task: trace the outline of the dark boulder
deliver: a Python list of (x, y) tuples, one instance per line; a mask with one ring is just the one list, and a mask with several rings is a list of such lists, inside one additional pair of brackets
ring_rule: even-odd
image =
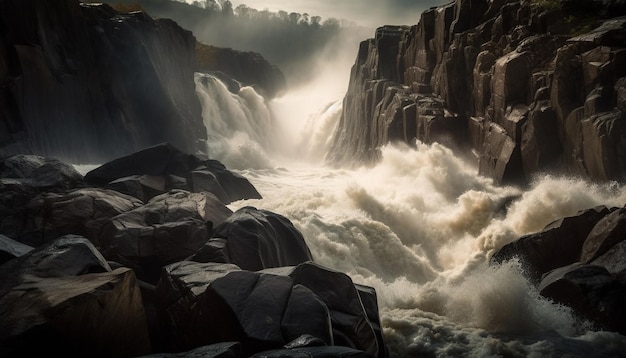
[(196, 168), (201, 163), (200, 159), (192, 155), (183, 153), (167, 142), (153, 146), (114, 160), (107, 163), (89, 172), (85, 176), (85, 181), (92, 185), (103, 186), (117, 179), (135, 175), (142, 175), (159, 176), (171, 174), (184, 177), (186, 173)]
[(597, 325), (600, 329), (616, 331), (622, 334), (626, 334), (626, 308), (623, 303), (626, 296), (626, 285), (601, 266), (589, 265), (577, 263), (554, 270), (544, 277), (538, 287), (541, 294), (557, 302), (571, 307), (579, 314)]
[(369, 358), (373, 357), (372, 355), (359, 350), (347, 347), (335, 346), (326, 346), (322, 347), (302, 347), (287, 349), (272, 350), (258, 353), (251, 356), (253, 358), (281, 358), (285, 357), (296, 358)]
[(195, 156), (183, 153), (168, 143), (163, 143), (111, 161), (87, 173), (84, 179), (87, 183), (98, 186), (106, 186), (122, 192), (145, 200), (149, 200), (156, 195), (175, 189), (181, 189), (196, 192), (206, 191), (214, 194), (223, 202), (227, 204), (233, 201), (243, 199), (257, 199), (261, 197), (252, 184), (245, 178), (227, 169), (221, 162), (214, 160), (202, 160)]
[(608, 208), (601, 206), (581, 211), (574, 216), (560, 219), (548, 225), (540, 232), (525, 236), (502, 247), (491, 258), (491, 264), (498, 264), (516, 257), (520, 260), (525, 273), (533, 282), (538, 282), (544, 274), (554, 269), (578, 262), (583, 244), (594, 227), (601, 219), (611, 212)]
[(132, 356), (149, 352), (149, 343), (144, 311), (138, 284), (132, 271), (123, 267), (112, 271), (102, 256), (87, 239), (74, 236), (66, 236), (0, 266), (0, 353), (4, 356), (43, 356), (47, 355), (66, 356)]
[(55, 190), (68, 190), (83, 185), (83, 177), (70, 165), (55, 159), (32, 155), (25, 155), (22, 154), (9, 157), (0, 162), (0, 178), (5, 179), (14, 179), (39, 192)]
[(186, 352), (176, 353), (158, 353), (141, 356), (141, 358), (244, 358), (241, 354), (241, 344), (237, 342), (224, 342), (222, 343), (218, 343), (211, 345), (199, 347)]
[(75, 234), (85, 236), (98, 246), (100, 232), (104, 224), (108, 222), (112, 217), (139, 207), (143, 204), (140, 200), (111, 190), (85, 188), (87, 189), (78, 189), (64, 194), (46, 193), (37, 196), (21, 207), (15, 208), (3, 218), (0, 224), (0, 231), (12, 237), (19, 241), (33, 246), (37, 246), (67, 234)]
[(275, 213), (250, 207), (245, 207), (238, 210), (216, 229), (212, 237), (207, 243), (191, 260), (202, 262), (208, 262), (212, 261), (233, 263), (245, 270), (258, 271), (266, 268), (295, 265), (312, 260), (311, 253), (302, 235), (287, 218)]
[(584, 242), (580, 256), (580, 261), (584, 263), (589, 263), (602, 255), (608, 251), (613, 247), (626, 239), (626, 208), (622, 208), (607, 215), (594, 226)]
[(180, 190), (175, 190), (168, 193), (157, 196), (145, 205), (112, 218), (103, 228), (99, 243), (103, 254), (109, 259), (118, 262), (135, 270), (140, 279), (156, 284), (162, 267), (169, 264), (182, 260), (196, 253), (207, 241), (210, 236), (213, 223), (222, 223), (232, 212), (220, 202), (211, 193), (191, 193)]
[(33, 248), (11, 239), (8, 237), (0, 234), (0, 265), (8, 261), (21, 256), (33, 250)]
[[(163, 272), (157, 290), (164, 322), (168, 325), (166, 333), (177, 345), (175, 349), (184, 350), (190, 347), (224, 341), (237, 341), (242, 343), (245, 356), (262, 351), (284, 348), (297, 348), (317, 346), (343, 346), (365, 351), (371, 356), (386, 357), (379, 352), (385, 352), (382, 340), (378, 341), (370, 317), (379, 323), (375, 292), (370, 288), (361, 287), (357, 289), (348, 276), (310, 263), (304, 263), (295, 267), (280, 267), (257, 272), (242, 271), (236, 266), (227, 264), (182, 262), (167, 266)], [(342, 349), (336, 350), (330, 349), (325, 352), (338, 352)]]

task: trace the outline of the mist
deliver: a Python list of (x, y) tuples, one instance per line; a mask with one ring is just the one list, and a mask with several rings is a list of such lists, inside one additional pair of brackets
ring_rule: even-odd
[(268, 9), (272, 11), (285, 10), (313, 14), (328, 18), (347, 19), (371, 30), (383, 25), (413, 25), (417, 23), (422, 12), (431, 7), (451, 2), (448, 0), (333, 0), (246, 0), (242, 1), (234, 0), (233, 5), (245, 4), (258, 9)]

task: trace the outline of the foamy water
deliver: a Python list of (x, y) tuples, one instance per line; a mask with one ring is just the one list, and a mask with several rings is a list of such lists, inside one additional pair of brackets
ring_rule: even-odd
[[(221, 159), (250, 179), (264, 198), (233, 203), (231, 209), (249, 205), (276, 212), (288, 217), (303, 234), (316, 262), (349, 274), (355, 282), (376, 287), (385, 338), (393, 357), (438, 356), (617, 356), (626, 351), (626, 338), (615, 333), (589, 331), (589, 324), (575, 317), (570, 309), (544, 299), (522, 274), (518, 262), (509, 262), (497, 267), (489, 267), (488, 260), (495, 250), (523, 235), (540, 230), (552, 221), (598, 205), (623, 206), (626, 201), (626, 189), (615, 184), (593, 185), (579, 179), (541, 176), (525, 191), (512, 187), (498, 187), (491, 180), (478, 176), (476, 167), (455, 157), (449, 149), (437, 144), (383, 148), (383, 160), (374, 167), (350, 170), (327, 168), (319, 160), (328, 148), (327, 142), (341, 111), (341, 101), (320, 108), (319, 114), (303, 118), (299, 134), (291, 122), (290, 139), (300, 143), (285, 153), (276, 153), (276, 142), (269, 148), (254, 140), (252, 135), (240, 131), (254, 126), (246, 124), (223, 136), (226, 150)], [(247, 137), (246, 145), (232, 145), (241, 136)], [(258, 151), (250, 155), (246, 146), (253, 146)], [(280, 141), (280, 137), (268, 132), (273, 141)], [(244, 120), (255, 120), (254, 110)], [(283, 133), (284, 127), (274, 133)], [(238, 95), (228, 94), (236, 100)]]

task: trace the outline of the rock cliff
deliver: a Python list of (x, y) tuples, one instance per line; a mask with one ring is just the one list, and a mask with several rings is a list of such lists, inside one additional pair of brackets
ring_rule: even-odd
[(196, 41), (192, 34), (168, 19), (153, 19), (142, 12), (121, 14), (106, 5), (81, 4), (76, 0), (47, 1), (39, 0), (1, 0), (0, 6), (0, 154), (29, 153), (52, 156), (75, 162), (99, 162), (129, 153), (143, 147), (167, 141), (189, 152), (199, 152), (206, 134), (202, 121), (200, 104), (196, 97), (193, 77), (195, 66), (194, 50)]
[(608, 17), (626, 14), (625, 1), (517, 0), (457, 0), (446, 5), (425, 11), (416, 25), (409, 27), (384, 26), (377, 30), (375, 38), (362, 42), (351, 76), (342, 116), (333, 140), (329, 161), (338, 164), (377, 160), (379, 147), (393, 141), (412, 143), (415, 139), (426, 142), (441, 142), (461, 151), (473, 153), (482, 174), (504, 183), (525, 183), (537, 172), (548, 171), (577, 175), (595, 180), (622, 180), (626, 178), (626, 41), (626, 17)]

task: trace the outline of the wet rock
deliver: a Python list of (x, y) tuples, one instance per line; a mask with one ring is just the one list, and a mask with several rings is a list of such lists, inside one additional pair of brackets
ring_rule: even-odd
[(156, 288), (155, 299), (158, 310), (157, 336), (153, 341), (154, 348), (161, 351), (184, 350), (198, 345), (219, 341), (211, 338), (197, 339), (192, 323), (197, 312), (196, 305), (199, 299), (205, 292), (210, 283), (216, 279), (224, 276), (228, 273), (241, 270), (235, 264), (201, 263), (189, 261), (181, 261), (167, 266), (162, 270), (160, 279)]
[[(619, 78), (626, 76), (626, 52), (622, 47), (626, 34), (624, 17), (603, 20), (604, 17), (619, 16), (622, 10), (611, 13), (594, 1), (589, 11), (580, 11), (577, 2), (559, 2), (559, 9), (548, 9), (531, 1), (463, 1), (459, 0), (424, 12), (419, 23), (404, 33), (395, 58), (381, 56), (375, 39), (362, 43), (352, 72), (341, 120), (336, 130), (327, 160), (336, 164), (372, 163), (380, 159), (380, 147), (397, 140), (410, 141), (412, 105), (396, 100), (391, 101), (377, 89), (377, 84), (391, 82), (395, 88), (403, 88), (405, 98), (429, 93), (443, 101), (442, 110), (450, 115), (418, 114), (416, 139), (421, 140), (424, 124), (433, 123), (437, 130), (437, 141), (447, 137), (456, 140), (442, 143), (465, 154), (469, 144), (479, 163), (479, 173), (502, 183), (526, 184), (539, 172), (546, 171), (577, 175), (595, 180), (622, 180), (626, 177), (625, 158), (626, 148), (621, 138), (624, 113)], [(400, 76), (379, 73), (380, 62), (388, 62), (387, 67), (398, 63)], [(587, 30), (587, 33), (567, 39), (568, 34)], [(599, 24), (590, 32), (587, 27)]]
[(193, 80), (195, 68), (195, 37), (169, 19), (154, 19), (141, 12), (120, 14), (107, 5), (83, 3), (71, 0), (50, 2), (30, 0), (6, 0), (0, 6), (0, 22), (3, 28), (1, 62), (7, 64), (7, 70), (0, 72), (0, 81), (6, 85), (0, 91), (3, 104), (0, 108), (3, 128), (0, 155), (19, 153), (34, 153), (82, 163), (102, 162), (146, 146), (168, 141), (189, 152), (196, 152), (202, 148), (206, 135)]
[(158, 353), (141, 356), (143, 358), (242, 358), (241, 351), (241, 344), (237, 342), (225, 342), (196, 348), (187, 352), (175, 353)]
[(603, 217), (593, 228), (584, 242), (580, 255), (580, 261), (584, 263), (589, 263), (602, 255), (608, 251), (613, 247), (626, 239), (625, 232), (626, 234), (626, 208), (621, 208)]
[(331, 358), (368, 358), (373, 356), (362, 351), (361, 351), (347, 347), (334, 346), (330, 347), (308, 347), (276, 350), (261, 352), (250, 357), (259, 358), (279, 358), (283, 357), (304, 358), (320, 358), (324, 357)]
[(126, 156), (115, 159), (89, 172), (85, 176), (85, 181), (92, 185), (103, 186), (117, 179), (135, 175), (161, 176), (170, 174), (184, 177), (186, 173), (194, 169), (201, 164), (200, 159), (192, 155), (186, 154), (177, 149), (169, 143), (163, 143), (139, 151)]
[(132, 356), (149, 352), (149, 343), (144, 311), (137, 282), (132, 271), (123, 267), (112, 271), (102, 256), (87, 239), (74, 236), (66, 236), (0, 266), (0, 352), (7, 356), (23, 355), (28, 356), (56, 355), (61, 356)]
[(492, 122), (485, 125), (485, 132), (483, 140), (483, 147), (480, 153), (479, 168), (479, 174), (493, 178), (497, 183), (509, 183), (519, 181), (520, 175), (519, 170), (521, 166), (516, 164), (521, 160), (519, 153), (519, 149), (515, 142), (506, 132), (501, 126)]
[(603, 206), (580, 211), (577, 215), (560, 219), (550, 224), (540, 232), (528, 235), (504, 246), (491, 257), (491, 264), (497, 264), (515, 258), (519, 259), (526, 275), (534, 282), (539, 282), (543, 275), (554, 269), (578, 262), (583, 244), (596, 224), (611, 212), (608, 208)]
[(626, 309), (623, 304), (623, 299), (626, 294), (626, 285), (613, 276), (603, 267), (577, 263), (554, 270), (543, 278), (538, 288), (542, 295), (573, 308), (576, 312), (597, 325), (601, 329), (616, 331), (622, 334), (626, 333)]
[(168, 143), (163, 143), (111, 161), (87, 173), (85, 179), (88, 183), (98, 186), (106, 186), (144, 200), (149, 200), (156, 195), (164, 193), (174, 189), (181, 189), (196, 192), (211, 192), (226, 204), (233, 201), (243, 199), (257, 199), (261, 197), (252, 184), (245, 178), (228, 170), (223, 164), (215, 160), (202, 160), (195, 156), (183, 153)]
[(6, 236), (0, 234), (0, 265), (15, 258), (19, 257), (33, 250), (33, 248), (27, 245), (25, 245), (17, 241), (13, 240)]
[(182, 260), (196, 253), (207, 241), (210, 235), (213, 223), (219, 223), (223, 221), (230, 215), (230, 211), (210, 193), (191, 193), (184, 191), (176, 190), (165, 194), (159, 195), (143, 206), (113, 218), (103, 227), (100, 239), (100, 246), (103, 254), (109, 259), (120, 263), (135, 270), (139, 278), (153, 284), (157, 282), (161, 268), (174, 262)]
[(222, 341), (237, 341), (242, 343), (244, 355), (248, 356), (257, 352), (285, 347), (291, 348), (318, 345), (353, 347), (367, 352), (370, 356), (379, 356), (379, 347), (385, 347), (377, 338), (369, 318), (374, 316), (379, 323), (375, 293), (371, 288), (356, 288), (349, 277), (344, 274), (332, 271), (311, 263), (306, 263), (293, 267), (275, 268), (257, 272), (241, 271), (237, 266), (211, 263), (182, 262), (166, 266), (157, 289), (162, 300), (163, 313), (170, 328), (167, 334), (174, 337), (179, 349)]
[(33, 246), (37, 246), (67, 234), (75, 234), (85, 236), (97, 245), (99, 244), (99, 236), (102, 228), (112, 217), (139, 207), (143, 204), (140, 200), (111, 190), (86, 188), (72, 191), (64, 194), (44, 193), (34, 198), (22, 207), (14, 210), (5, 216), (0, 223), (0, 230), (19, 241)]
[(215, 261), (233, 263), (245, 270), (257, 271), (265, 268), (296, 265), (313, 259), (302, 235), (287, 218), (275, 213), (250, 207), (244, 207), (225, 220), (225, 222), (215, 229), (213, 236), (199, 252), (191, 258), (195, 261), (204, 262)]
[(55, 159), (32, 155), (27, 155), (22, 154), (9, 157), (0, 162), (0, 178), (5, 179), (13, 179), (22, 183), (27, 187), (39, 192), (55, 190), (63, 190), (72, 189), (77, 187), (83, 185), (83, 177), (72, 166)]

